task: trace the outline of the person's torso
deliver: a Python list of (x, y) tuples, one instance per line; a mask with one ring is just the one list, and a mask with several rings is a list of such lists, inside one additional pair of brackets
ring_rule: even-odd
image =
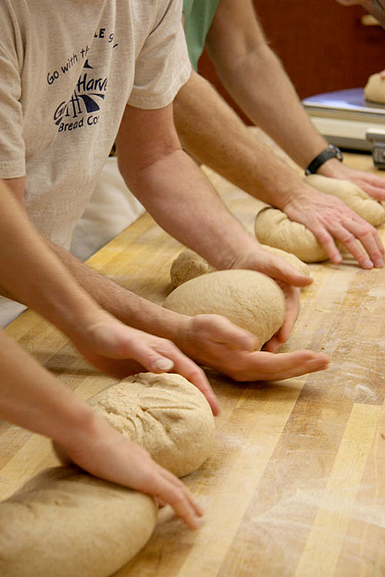
[[(20, 31), (19, 53), (22, 60), (22, 92), (20, 101), (23, 111), (23, 138), (25, 145), (26, 172), (25, 201), (29, 215), (42, 235), (59, 244), (68, 248), (73, 227), (83, 212), (92, 192), (96, 180), (112, 146), (134, 81), (136, 57), (153, 25), (151, 10), (142, 9), (139, 3), (104, 0), (95, 2), (74, 0), (60, 3), (49, 0), (29, 0), (25, 4), (30, 11), (18, 16)], [(132, 22), (142, 22), (141, 29), (133, 29)], [(133, 10), (139, 10), (140, 14), (133, 14)]]

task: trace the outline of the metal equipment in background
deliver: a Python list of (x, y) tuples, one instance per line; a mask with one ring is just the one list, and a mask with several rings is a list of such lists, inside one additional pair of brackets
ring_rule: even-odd
[(372, 103), (365, 100), (363, 87), (326, 93), (310, 97), (303, 100), (304, 107), (318, 131), (331, 143), (341, 148), (365, 151), (371, 151), (374, 164), (377, 168), (385, 170), (385, 105)]

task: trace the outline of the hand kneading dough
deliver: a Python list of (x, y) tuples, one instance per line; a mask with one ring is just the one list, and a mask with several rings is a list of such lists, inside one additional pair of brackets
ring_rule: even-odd
[[(153, 532), (157, 519), (158, 507), (152, 497), (93, 477), (74, 467), (59, 467), (43, 471), (12, 496), (0, 504), (0, 577), (108, 577), (129, 561), (145, 544)], [(214, 440), (214, 419), (207, 401), (199, 390), (180, 375), (144, 373), (130, 377), (98, 394), (89, 401), (94, 410), (102, 415), (119, 431), (144, 447), (156, 461), (179, 476), (186, 475), (199, 467), (212, 451)]]
[(285, 311), (284, 295), (276, 282), (261, 273), (248, 270), (226, 270), (213, 272), (194, 278), (176, 288), (166, 299), (163, 306), (174, 311), (191, 316), (202, 314), (219, 314), (226, 317), (235, 324), (249, 331), (257, 337), (259, 349), (276, 333), (283, 324)]
[(92, 477), (74, 467), (57, 467), (44, 471), (32, 479), (11, 497), (0, 504), (0, 576), (5, 577), (106, 577), (117, 571), (143, 547), (153, 532), (156, 523), (158, 507), (152, 497)]
[(103, 416), (117, 430), (146, 449), (157, 463), (169, 470), (179, 477), (186, 475), (196, 470), (205, 461), (212, 451), (214, 443), (215, 425), (211, 409), (204, 395), (193, 385), (182, 376), (175, 374), (141, 373), (124, 379), (121, 383), (111, 386), (88, 401), (95, 411)]
[[(201, 275), (216, 271), (206, 260), (190, 249), (184, 249), (173, 262), (170, 269), (170, 276), (172, 287), (175, 288), (191, 279)], [(282, 258), (298, 271), (305, 275), (310, 276), (308, 267), (294, 255), (278, 249), (265, 245), (261, 245), (263, 249), (270, 253)]]
[(370, 76), (364, 90), (365, 99), (372, 102), (376, 102), (381, 104), (385, 104), (385, 79), (381, 79), (380, 73), (377, 73)]
[(316, 174), (306, 176), (304, 179), (307, 184), (325, 193), (339, 198), (362, 218), (375, 227), (379, 226), (385, 222), (385, 208), (376, 200), (367, 195), (364, 191), (350, 181), (331, 178)]
[[(306, 228), (303, 224), (290, 220), (285, 213), (277, 209), (268, 207), (259, 212), (255, 221), (255, 234), (259, 241), (292, 253), (305, 262), (318, 262), (329, 259), (327, 253), (311, 231)], [(385, 210), (376, 200), (372, 199), (358, 187), (348, 181), (329, 178), (318, 175), (310, 175), (305, 178), (305, 182), (323, 192), (338, 197), (342, 200), (360, 216), (374, 226), (382, 224), (385, 219)]]

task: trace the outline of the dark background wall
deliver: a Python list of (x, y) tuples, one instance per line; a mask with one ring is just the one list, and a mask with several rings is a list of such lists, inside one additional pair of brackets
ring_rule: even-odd
[[(301, 99), (311, 95), (336, 90), (364, 86), (370, 74), (385, 69), (385, 31), (378, 26), (365, 26), (362, 21), (365, 11), (359, 6), (345, 7), (332, 0), (254, 0), (256, 11), (270, 45), (281, 59)], [(199, 63), (199, 71), (217, 86), (222, 95), (226, 95), (216, 75), (215, 70), (206, 53), (204, 53)]]

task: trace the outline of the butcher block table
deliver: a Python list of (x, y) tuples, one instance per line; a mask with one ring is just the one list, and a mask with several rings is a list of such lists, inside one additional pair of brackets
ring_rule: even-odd
[[(283, 352), (306, 348), (330, 354), (331, 362), (327, 370), (297, 378), (269, 383), (257, 382), (239, 384), (214, 372), (207, 373), (221, 404), (222, 412), (216, 419), (217, 436), (215, 451), (202, 467), (184, 480), (205, 509), (204, 525), (196, 533), (185, 528), (168, 507), (161, 510), (157, 526), (147, 545), (116, 576), (155, 577), (212, 577), (216, 576), (307, 577), (382, 577), (385, 570), (385, 270), (363, 271), (348, 257), (340, 267), (327, 262), (310, 266), (314, 283), (302, 292), (300, 317)], [(170, 291), (169, 270), (171, 263), (182, 247), (156, 225), (149, 215), (145, 214), (88, 261), (91, 267), (138, 294), (160, 304)], [(116, 381), (99, 374), (86, 364), (58, 331), (30, 310), (7, 327), (7, 332), (81, 398), (85, 400)], [(0, 498), (5, 498), (41, 469), (57, 464), (48, 440), (5, 422), (0, 422)], [(259, 203), (209, 170), (203, 168), (227, 205), (251, 232)], [(347, 164), (375, 172), (370, 156), (351, 154), (345, 156)], [(385, 242), (385, 229), (380, 232)]]

